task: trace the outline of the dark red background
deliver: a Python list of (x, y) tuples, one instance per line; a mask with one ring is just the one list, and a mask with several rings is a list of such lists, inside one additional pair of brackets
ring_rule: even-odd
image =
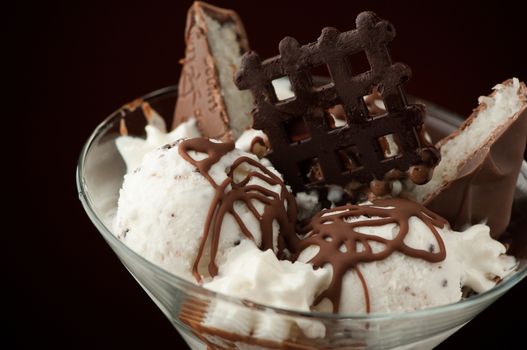
[[(3, 53), (18, 65), (16, 85), (9, 88), (24, 101), (18, 104), (13, 120), (21, 121), (30, 133), (18, 145), (26, 152), (20, 178), (29, 192), (27, 197), (19, 197), (15, 204), (21, 204), (31, 214), (18, 221), (20, 230), (15, 230), (18, 243), (5, 249), (7, 258), (16, 263), (15, 273), (7, 276), (15, 285), (16, 312), (13, 321), (15, 340), (20, 347), (35, 345), (83, 349), (98, 348), (137, 349), (169, 346), (176, 348), (183, 344), (174, 329), (119, 262), (88, 219), (77, 198), (74, 175), (78, 155), (85, 140), (96, 125), (115, 108), (145, 93), (177, 82), (184, 46), (182, 41), (186, 10), (191, 1), (173, 1), (161, 2), (51, 2), (44, 4), (19, 3), (14, 13), (9, 10), (7, 34), (16, 47)], [(252, 47), (264, 56), (276, 54), (278, 41), (285, 35), (295, 36), (302, 44), (316, 39), (322, 27), (330, 25), (342, 30), (353, 29), (355, 16), (362, 10), (371, 9), (394, 24), (398, 34), (391, 46), (393, 57), (410, 65), (414, 76), (407, 85), (407, 91), (435, 102), (463, 115), (468, 115), (480, 94), (487, 94), (493, 85), (512, 76), (527, 79), (524, 44), (527, 32), (521, 6), (503, 1), (488, 5), (480, 2), (374, 1), (337, 2), (328, 0), (315, 2), (283, 1), (215, 1), (215, 3), (237, 9), (246, 24)], [(524, 343), (524, 324), (519, 321), (526, 309), (527, 282), (524, 281), (438, 348), (446, 349), (470, 346), (477, 348), (512, 347), (515, 342)]]

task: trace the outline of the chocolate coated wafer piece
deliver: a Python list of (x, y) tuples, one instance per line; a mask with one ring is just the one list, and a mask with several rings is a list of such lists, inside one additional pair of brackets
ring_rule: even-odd
[[(176, 106), (172, 128), (192, 117), (197, 118), (197, 126), (203, 136), (224, 141), (231, 141), (239, 135), (233, 135), (231, 124), (231, 119), (227, 111), (225, 95), (222, 91), (219, 63), (217, 58), (213, 54), (213, 48), (210, 41), (216, 39), (216, 46), (229, 46), (221, 41), (228, 35), (221, 31), (226, 27), (234, 33), (241, 52), (234, 53), (234, 55), (240, 55), (248, 50), (248, 41), (243, 25), (238, 15), (234, 11), (217, 7), (203, 2), (194, 2), (188, 12), (185, 33), (185, 41), (186, 45), (185, 58), (181, 61), (183, 65), (179, 85), (178, 98)], [(250, 127), (251, 117), (244, 120), (237, 120), (237, 127), (242, 130)], [(232, 77), (227, 78), (232, 81), (236, 69), (228, 66), (221, 69), (232, 70)], [(210, 28), (211, 19), (219, 24), (219, 28)], [(211, 31), (217, 31), (213, 39)], [(233, 87), (236, 92), (242, 94)]]

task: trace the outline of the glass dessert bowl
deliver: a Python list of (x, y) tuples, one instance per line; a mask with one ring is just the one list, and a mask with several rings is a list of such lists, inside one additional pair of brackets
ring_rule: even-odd
[[(147, 122), (139, 108), (133, 108), (133, 103), (114, 112), (97, 127), (84, 146), (77, 169), (77, 184), (80, 199), (88, 215), (103, 237), (126, 267), (187, 342), (192, 349), (217, 348), (221, 349), (270, 348), (307, 349), (324, 348), (335, 349), (339, 348), (376, 349), (396, 348), (431, 349), (463, 326), (527, 275), (527, 261), (521, 261), (517, 271), (487, 292), (472, 296), (457, 303), (405, 313), (341, 314), (310, 312), (298, 312), (262, 305), (205, 289), (168, 272), (137, 254), (111, 233), (113, 216), (126, 167), (113, 141), (120, 135), (121, 118), (125, 118), (129, 134), (140, 136), (144, 134), (144, 128)], [(462, 122), (460, 118), (427, 102), (428, 115), (426, 123), (432, 131), (431, 136), (436, 139), (453, 131)], [(173, 86), (148, 94), (142, 98), (170, 124), (177, 96), (177, 89)], [(242, 335), (245, 320), (256, 320), (272, 322), (277, 333), (287, 330), (286, 340), (274, 333)], [(209, 310), (217, 307), (237, 316), (240, 321), (235, 324), (224, 324)], [(316, 329), (323, 337), (309, 338), (298, 328), (299, 323), (310, 329)]]

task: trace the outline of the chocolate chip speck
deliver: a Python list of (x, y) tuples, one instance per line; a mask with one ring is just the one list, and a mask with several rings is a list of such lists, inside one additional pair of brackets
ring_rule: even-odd
[(410, 288), (409, 286), (406, 286), (404, 289), (405, 292), (409, 292)]
[(435, 246), (436, 245), (430, 244), (428, 248), (428, 250), (431, 254), (432, 253), (435, 251)]
[(447, 279), (444, 279), (442, 282), (442, 287), (447, 287), (448, 283)]
[(125, 237), (126, 239), (127, 233), (131, 230), (128, 228), (124, 230), (123, 231), (121, 235), (121, 236), (124, 240)]

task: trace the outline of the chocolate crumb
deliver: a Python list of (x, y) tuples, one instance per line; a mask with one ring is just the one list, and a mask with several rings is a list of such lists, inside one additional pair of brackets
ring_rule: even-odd
[(370, 182), (369, 187), (372, 192), (375, 196), (383, 196), (388, 195), (391, 191), (391, 187), (389, 182), (375, 179)]
[(435, 251), (435, 246), (436, 245), (430, 244), (428, 248), (428, 250), (431, 254), (432, 253)]
[(448, 283), (448, 280), (446, 279), (445, 278), (442, 282), (442, 287), (447, 287)]
[(131, 230), (128, 228), (124, 230), (123, 231), (120, 236), (124, 239), (125, 237), (126, 239), (127, 233)]

